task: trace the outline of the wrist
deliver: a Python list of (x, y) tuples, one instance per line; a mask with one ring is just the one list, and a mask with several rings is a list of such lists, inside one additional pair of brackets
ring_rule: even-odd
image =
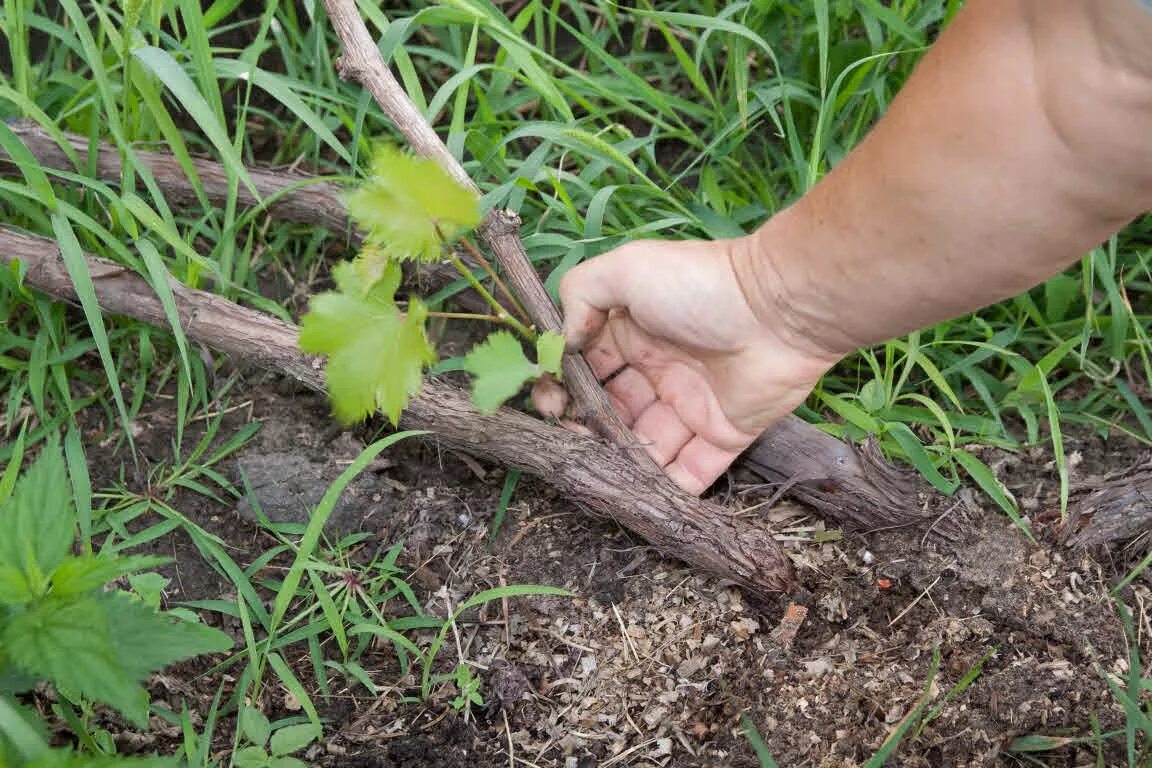
[(730, 256), (733, 271), (744, 295), (763, 332), (772, 336), (780, 343), (803, 355), (823, 362), (828, 368), (862, 345), (843, 329), (834, 302), (814, 276), (801, 248), (790, 244), (804, 241), (792, 234), (793, 224), (786, 219), (795, 209), (788, 209), (769, 220), (753, 233), (733, 241)]

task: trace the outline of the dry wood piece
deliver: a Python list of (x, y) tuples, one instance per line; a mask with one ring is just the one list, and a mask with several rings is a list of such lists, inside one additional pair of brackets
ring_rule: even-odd
[[(472, 406), (468, 394), (442, 381), (426, 381), (423, 393), (411, 401), (402, 418), (402, 427), (431, 430), (448, 447), (481, 455), (541, 476), (568, 497), (638, 533), (661, 551), (731, 581), (763, 599), (791, 588), (790, 563), (768, 531), (732, 514), (722, 507), (687, 495), (661, 474), (653, 474), (626, 454), (601, 441), (555, 427), (517, 411), (502, 409), (492, 415), (480, 415)], [(171, 282), (183, 330), (189, 339), (289, 376), (316, 391), (325, 391), (321, 362), (296, 348), (298, 328), (215, 295)], [(107, 313), (127, 316), (162, 327), (168, 326), (162, 305), (148, 284), (133, 271), (110, 261), (88, 257), (88, 266), (101, 308)], [(75, 290), (54, 241), (0, 229), (0, 265), (19, 260), (27, 266), (25, 283), (55, 298), (76, 301)]]
[(1126, 470), (1112, 474), (1072, 489), (1068, 517), (1063, 527), (1062, 538), (1069, 547), (1089, 547), (1133, 539), (1152, 530), (1152, 461), (1146, 460)]
[[(743, 456), (743, 464), (776, 486), (774, 497), (790, 494), (818, 510), (823, 516), (837, 520), (850, 529), (863, 531), (920, 524), (930, 525), (938, 513), (919, 503), (926, 492), (920, 484), (906, 472), (886, 462), (869, 442), (857, 448), (818, 430), (795, 416), (789, 416), (762, 434)], [(950, 524), (940, 532), (954, 532), (954, 526)]]
[[(908, 471), (889, 464), (867, 447), (860, 452), (791, 416), (771, 428), (745, 453), (742, 464), (784, 492), (812, 505), (823, 514), (853, 528), (865, 530), (925, 521), (918, 498), (918, 486)], [(314, 224), (356, 239), (359, 234), (349, 228), (338, 185), (291, 171), (251, 168), (250, 173), (263, 201), (272, 200), (266, 210), (274, 218)], [(74, 171), (87, 167), (89, 144), (87, 137), (64, 133), (67, 152), (44, 129), (30, 121), (18, 121), (10, 126), (42, 165), (53, 169)], [(136, 160), (148, 167), (171, 206), (196, 206), (200, 202), (192, 182), (170, 153), (136, 149)], [(196, 158), (193, 167), (209, 204), (224, 205), (229, 193), (225, 168), (220, 162)], [(110, 184), (120, 183), (121, 161), (116, 149), (105, 143), (98, 144), (95, 166), (97, 177)], [(447, 265), (425, 265), (418, 280), (432, 291), (458, 278), (455, 270)], [(471, 310), (487, 312), (487, 304), (478, 295), (466, 290), (455, 298)], [(242, 184), (237, 191), (241, 205), (256, 207), (259, 203)], [(491, 237), (505, 237), (507, 233), (493, 232)]]
[[(253, 167), (248, 169), (260, 200), (242, 183), (235, 191), (238, 204), (246, 208), (254, 208), (266, 203), (270, 215), (280, 219), (317, 225), (339, 232), (350, 230), (338, 184), (292, 171)], [(223, 163), (198, 159), (193, 162), (193, 168), (204, 195), (203, 200), (197, 192), (197, 185), (171, 153), (153, 150), (133, 149), (135, 161), (150, 170), (169, 205), (186, 208), (208, 204), (220, 206), (229, 198), (228, 177)], [(63, 132), (63, 146), (50, 134), (31, 120), (17, 120), (8, 126), (22, 140), (40, 164), (51, 169), (86, 173), (90, 161), (88, 137)], [(115, 147), (105, 142), (96, 145), (94, 177), (116, 186), (121, 182), (122, 166), (120, 155)], [(0, 150), (0, 165), (11, 165), (5, 153)]]
[[(340, 185), (312, 175), (291, 171), (257, 167), (247, 168), (259, 197), (255, 197), (245, 184), (230, 191), (225, 165), (215, 161), (197, 158), (192, 163), (193, 179), (170, 152), (134, 148), (135, 161), (149, 170), (168, 203), (175, 208), (195, 208), (205, 205), (223, 207), (234, 192), (238, 204), (245, 208), (263, 207), (272, 218), (319, 226), (344, 235), (354, 243), (359, 243), (361, 235), (348, 221)], [(88, 172), (90, 142), (87, 137), (69, 133), (62, 133), (63, 145), (43, 128), (31, 120), (18, 120), (8, 125), (42, 166), (61, 171)], [(122, 177), (122, 161), (116, 147), (101, 141), (95, 148), (94, 176), (105, 183), (118, 185)], [(448, 264), (421, 265), (415, 280), (429, 290), (436, 290), (458, 279), (460, 275)], [(488, 304), (471, 290), (464, 290), (454, 299), (470, 311), (488, 312)], [(6, 154), (0, 149), (0, 170), (12, 170)]]

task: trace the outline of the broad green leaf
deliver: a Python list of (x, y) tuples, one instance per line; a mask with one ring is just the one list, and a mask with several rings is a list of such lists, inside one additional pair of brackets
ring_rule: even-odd
[(272, 734), (269, 747), (271, 753), (276, 756), (285, 756), (298, 751), (319, 739), (322, 734), (320, 727), (310, 723), (282, 727)]
[(13, 565), (0, 565), (0, 605), (21, 605), (35, 600), (38, 596), (36, 589), (28, 580), (23, 570)]
[(146, 719), (147, 695), (130, 673), (119, 663), (107, 617), (100, 602), (93, 598), (73, 598), (68, 600), (52, 600), (33, 605), (28, 611), (14, 616), (0, 632), (0, 644), (5, 647), (13, 663), (22, 670), (51, 681), (70, 695), (79, 695), (109, 704), (140, 724)]
[(355, 267), (344, 265), (333, 273), (343, 293), (325, 293), (312, 298), (309, 311), (301, 320), (300, 347), (310, 353), (328, 355), (326, 377), (335, 415), (342, 422), (351, 423), (366, 417), (378, 408), (395, 424), (410, 397), (420, 392), (424, 367), (435, 361), (435, 351), (425, 333), (426, 307), (416, 300), (410, 301), (405, 313), (395, 306), (392, 295), (399, 282), (399, 269), (393, 264), (386, 277), (364, 291), (357, 279)]
[(75, 539), (75, 521), (63, 455), (57, 443), (53, 442), (45, 446), (37, 460), (18, 480), (11, 496), (0, 505), (0, 529), (5, 532), (0, 538), (0, 565), (22, 570), (30, 588), (36, 592), (46, 588), (48, 576), (66, 557)]
[(269, 762), (269, 768), (309, 768), (308, 764), (298, 758), (287, 756), (275, 756)]
[(366, 243), (386, 249), (391, 256), (400, 259), (440, 260), (443, 243), (480, 223), (479, 201), (476, 192), (458, 183), (437, 163), (431, 159), (411, 156), (391, 146), (381, 145), (374, 154), (370, 177), (346, 198), (349, 217), (366, 233)]
[(562, 357), (563, 359), (565, 341), (563, 336), (550, 332), (543, 332), (536, 339), (536, 351), (539, 370), (557, 375), (561, 374)]
[(267, 742), (271, 732), (271, 725), (266, 715), (261, 711), (253, 707), (244, 706), (239, 713), (239, 727), (246, 738), (253, 744), (262, 749)]
[(101, 555), (87, 555), (67, 558), (52, 574), (52, 594), (59, 596), (66, 596), (94, 590), (124, 575), (145, 569), (156, 567), (167, 562), (165, 558), (146, 556), (112, 557)]
[(267, 768), (269, 762), (269, 758), (263, 747), (251, 746), (237, 749), (232, 757), (232, 765), (236, 768)]
[[(160, 609), (164, 591), (172, 581), (161, 574), (152, 572), (128, 574), (127, 579), (132, 591), (145, 605), (155, 610)], [(194, 621), (199, 619), (193, 617)]]
[(484, 413), (494, 412), (507, 400), (517, 394), (527, 381), (539, 375), (539, 366), (528, 360), (518, 339), (507, 331), (497, 331), (489, 336), (484, 342), (475, 346), (464, 359), (464, 368), (474, 376), (472, 387), (473, 400), (478, 410)]
[(140, 679), (179, 660), (203, 654), (222, 652), (231, 648), (233, 642), (226, 634), (205, 625), (175, 620), (165, 613), (157, 612), (123, 592), (104, 592), (99, 596), (111, 627), (118, 660), (129, 673)]
[(203, 653), (224, 651), (231, 646), (231, 640), (220, 631), (201, 625), (173, 621), (121, 592), (99, 592), (93, 595), (45, 600), (14, 616), (0, 631), (0, 643), (18, 668), (51, 681), (64, 691), (111, 705), (141, 725), (147, 716), (147, 694), (138, 683), (150, 673), (178, 660)]

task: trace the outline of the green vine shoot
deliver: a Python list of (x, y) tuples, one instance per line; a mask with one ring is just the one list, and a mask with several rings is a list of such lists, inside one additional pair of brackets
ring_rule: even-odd
[[(526, 383), (545, 375), (560, 375), (564, 338), (551, 332), (538, 333), (530, 324), (521, 306), (467, 234), (481, 222), (478, 195), (458, 183), (433, 160), (410, 155), (392, 146), (380, 145), (373, 154), (369, 177), (346, 196), (349, 217), (366, 235), (357, 257), (332, 269), (335, 290), (314, 296), (301, 322), (299, 345), (304, 351), (327, 356), (326, 377), (335, 417), (346, 425), (363, 419), (379, 409), (394, 425), (411, 397), (419, 394), (426, 369), (437, 362), (438, 355), (427, 334), (429, 317), (489, 322), (498, 327), (464, 357), (462, 368), (472, 376), (472, 398), (478, 410), (491, 413), (520, 391)], [(451, 263), (489, 305), (491, 314), (433, 312), (416, 296), (397, 302), (404, 261)], [(487, 276), (478, 280), (460, 254), (466, 253)], [(534, 345), (535, 362), (525, 354), (524, 343)]]

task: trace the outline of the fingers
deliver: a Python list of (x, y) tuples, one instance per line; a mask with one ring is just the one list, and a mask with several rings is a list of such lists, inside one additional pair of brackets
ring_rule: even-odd
[(628, 286), (632, 267), (619, 249), (581, 264), (569, 271), (561, 281), (559, 290), (565, 314), (564, 333), (570, 351), (580, 350), (600, 332), (606, 321), (610, 309), (628, 306)]
[(742, 451), (731, 451), (720, 448), (698, 436), (689, 440), (678, 453), (674, 461), (665, 467), (665, 471), (671, 479), (687, 492), (697, 495), (701, 494), (719, 478), (736, 459)]
[(632, 427), (635, 437), (658, 465), (662, 468), (668, 466), (693, 436), (692, 431), (686, 426), (673, 409), (663, 402), (656, 401), (640, 414)]
[(657, 395), (649, 380), (637, 369), (628, 366), (604, 386), (613, 405), (627, 426), (632, 427), (639, 416), (657, 400)]
[(546, 418), (559, 419), (564, 415), (568, 402), (568, 393), (560, 383), (551, 375), (545, 375), (537, 380), (533, 385), (531, 395), (533, 405), (538, 412)]

